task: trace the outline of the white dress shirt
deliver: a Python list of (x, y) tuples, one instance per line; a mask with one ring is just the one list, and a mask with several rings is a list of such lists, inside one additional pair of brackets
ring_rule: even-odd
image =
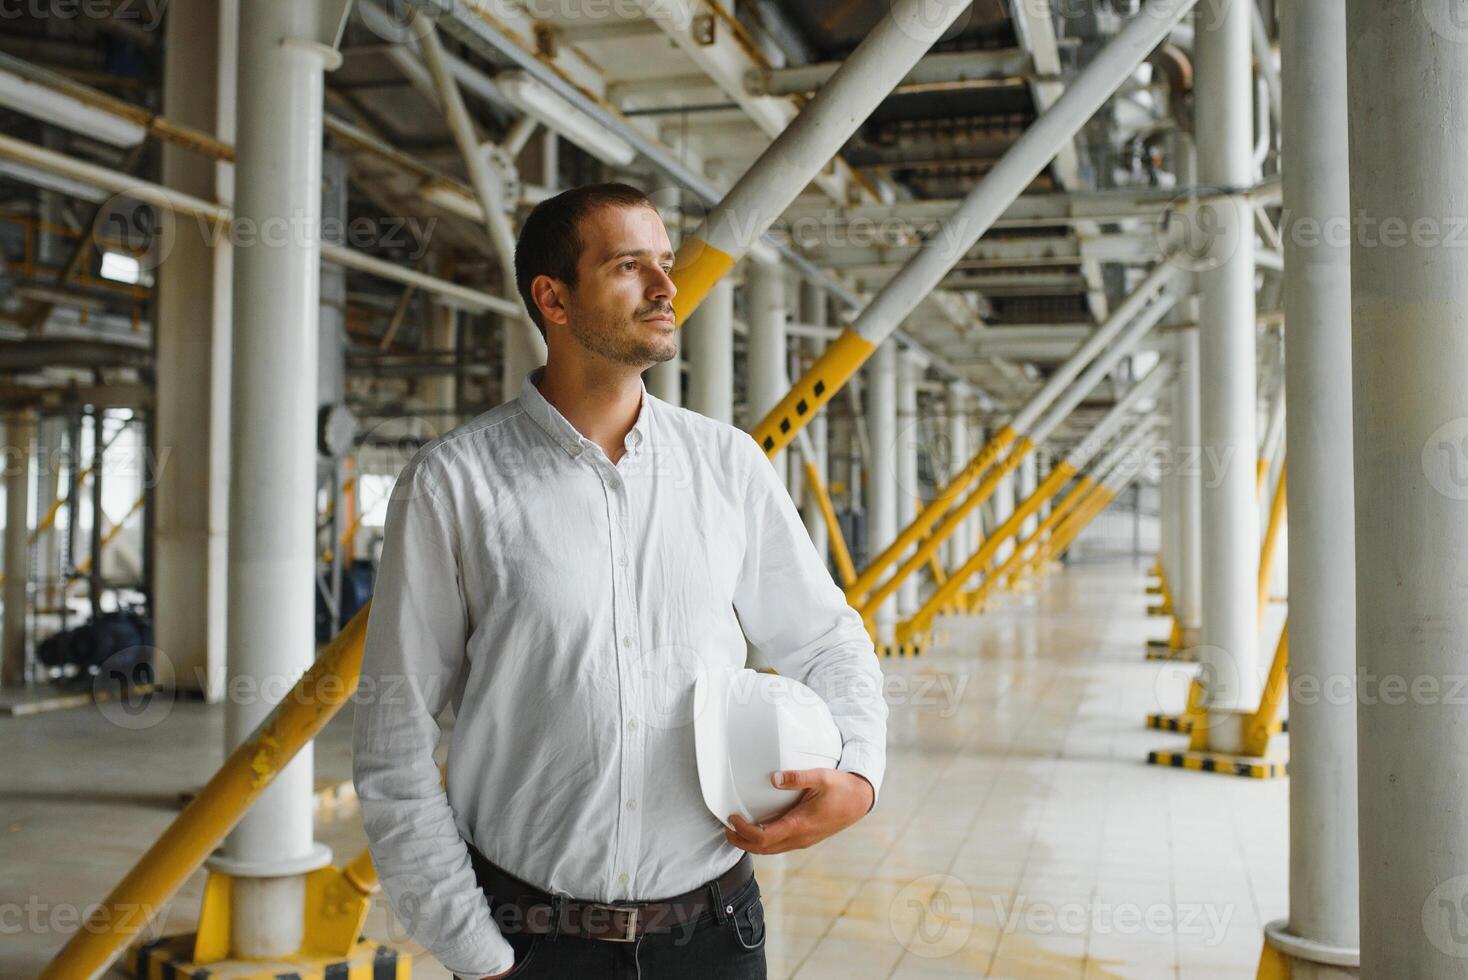
[[(813, 547), (792, 501), (762, 450), (748, 433), (642, 393), (639, 415), (617, 464), (573, 427), (537, 390), (536, 369), (521, 395), (422, 447), (399, 477), (389, 505), (356, 707), (353, 768), (370, 850), (389, 901), (408, 931), (449, 969), (470, 978), (506, 971), (514, 955), (492, 920), (468, 859), (465, 840), (509, 873), (549, 891), (599, 902), (654, 900), (686, 892), (728, 870), (741, 856), (702, 800), (696, 767), (691, 714), (693, 676), (706, 665), (745, 666), (748, 640), (767, 664), (822, 694), (843, 736), (840, 770), (859, 773), (879, 790), (884, 769), (887, 708), (873, 644)], [(436, 717), (450, 703), (455, 709), (444, 790), (433, 754), (441, 733)]]

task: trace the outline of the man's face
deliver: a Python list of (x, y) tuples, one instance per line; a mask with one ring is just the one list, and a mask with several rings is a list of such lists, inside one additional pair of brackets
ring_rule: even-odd
[(676, 290), (669, 276), (675, 254), (659, 214), (649, 207), (604, 207), (583, 219), (580, 227), (583, 249), (578, 265), (578, 285), (566, 295), (566, 326), (580, 346), (607, 359), (641, 368), (672, 359), (677, 351), (672, 300)]

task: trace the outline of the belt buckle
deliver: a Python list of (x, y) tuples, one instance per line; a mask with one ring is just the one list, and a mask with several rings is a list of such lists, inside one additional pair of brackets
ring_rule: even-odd
[(589, 908), (608, 911), (614, 916), (618, 913), (626, 914), (626, 929), (622, 935), (602, 935), (591, 937), (603, 941), (624, 943), (637, 941), (636, 931), (639, 919), (640, 908), (636, 907), (620, 906), (597, 903), (590, 903)]

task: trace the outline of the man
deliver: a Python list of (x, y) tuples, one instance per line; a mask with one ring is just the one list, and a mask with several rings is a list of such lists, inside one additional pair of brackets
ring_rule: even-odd
[[(640, 373), (676, 353), (671, 244), (656, 210), (639, 191), (620, 183), (569, 190), (538, 205), (524, 224), (515, 255), (517, 288), (548, 345), (547, 365), (531, 373), (521, 395), (423, 447), (399, 477), (390, 504), (361, 674), (374, 692), (355, 709), (354, 774), (372, 854), (389, 901), (413, 936), (458, 977), (765, 977), (764, 922), (748, 852), (769, 854), (809, 846), (859, 820), (874, 804), (883, 773), (886, 713), (880, 672), (869, 637), (822, 564), (771, 464), (747, 433), (658, 400), (645, 390)], [(706, 666), (744, 666), (748, 640), (777, 671), (808, 684), (826, 700), (844, 740), (838, 769), (771, 773), (775, 785), (805, 790), (794, 810), (761, 827), (732, 815), (728, 829), (702, 804), (693, 744), (691, 681)], [(443, 784), (433, 754), (440, 735), (435, 716), (451, 703), (456, 713)]]

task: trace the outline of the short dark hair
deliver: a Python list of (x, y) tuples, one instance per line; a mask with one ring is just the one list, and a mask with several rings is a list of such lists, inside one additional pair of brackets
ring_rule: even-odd
[(543, 201), (534, 207), (523, 224), (515, 248), (514, 259), (516, 286), (529, 315), (544, 336), (547, 329), (531, 292), (531, 283), (538, 275), (547, 275), (562, 281), (572, 288), (576, 286), (578, 261), (585, 245), (578, 231), (582, 219), (600, 208), (608, 206), (627, 207), (641, 206), (656, 209), (652, 202), (643, 192), (628, 184), (612, 182), (586, 185), (565, 191)]

